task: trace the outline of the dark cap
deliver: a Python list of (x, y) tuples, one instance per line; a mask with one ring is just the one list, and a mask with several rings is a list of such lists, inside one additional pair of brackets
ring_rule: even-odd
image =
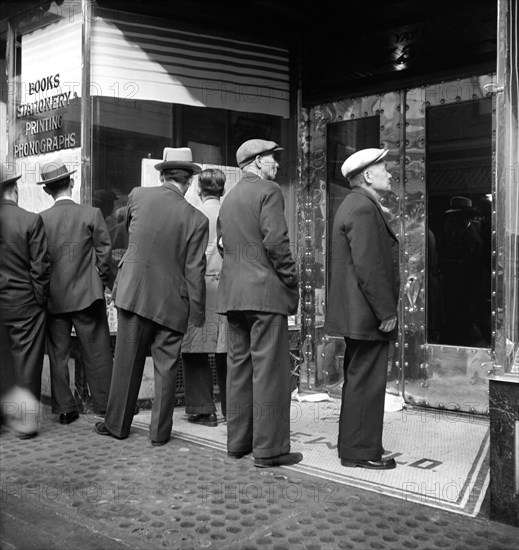
[(251, 162), (257, 155), (266, 155), (277, 151), (284, 150), (276, 142), (259, 139), (250, 139), (242, 144), (238, 149), (236, 153), (236, 158), (238, 166), (242, 168)]

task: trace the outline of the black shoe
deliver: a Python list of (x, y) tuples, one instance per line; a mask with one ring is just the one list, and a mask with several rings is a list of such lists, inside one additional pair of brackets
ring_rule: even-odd
[(378, 460), (357, 460), (341, 459), (341, 465), (347, 467), (358, 467), (370, 469), (392, 469), (396, 468), (396, 461), (392, 458), (382, 458)]
[(264, 468), (282, 466), (286, 466), (293, 465), (298, 463), (302, 460), (303, 456), (300, 452), (293, 452), (273, 457), (263, 458), (254, 458), (254, 463), (255, 467)]
[(229, 452), (227, 453), (229, 457), (239, 459), (251, 453), (252, 453), (252, 449), (249, 450), (240, 452)]
[(72, 411), (74, 412), (64, 413), (60, 414), (59, 418), (59, 422), (64, 425), (69, 424), (73, 422), (79, 418), (79, 413), (76, 411)]
[(99, 434), (100, 435), (113, 437), (117, 439), (125, 439), (125, 437), (121, 437), (117, 436), (111, 432), (109, 431), (104, 422), (96, 422), (94, 428), (95, 432)]
[(27, 433), (21, 432), (16, 432), (16, 437), (21, 440), (26, 440), (31, 439), (37, 436), (38, 435), (38, 431), (35, 431), (31, 432), (25, 432)]
[(165, 439), (167, 440), (151, 440), (151, 445), (154, 446), (162, 446), (168, 443), (169, 439)]
[(199, 414), (191, 415), (187, 418), (188, 422), (195, 423), (201, 425), (212, 427), (217, 427), (217, 417), (215, 413), (211, 413), (209, 414)]

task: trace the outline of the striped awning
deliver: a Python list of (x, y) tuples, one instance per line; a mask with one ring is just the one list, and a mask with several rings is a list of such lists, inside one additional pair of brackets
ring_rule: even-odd
[(171, 27), (171, 23), (155, 19), (137, 18), (129, 14), (107, 10), (98, 10), (92, 24), (91, 67), (91, 94), (95, 95), (138, 100), (152, 100), (196, 106), (221, 108), (245, 112), (260, 113), (289, 117), (289, 51), (283, 48), (246, 41), (222, 37), (204, 32)]

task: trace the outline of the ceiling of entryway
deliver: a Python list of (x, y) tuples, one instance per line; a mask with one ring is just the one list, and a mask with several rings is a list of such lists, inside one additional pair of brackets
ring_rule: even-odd
[[(296, 61), (293, 77), (301, 82), (304, 104), (320, 102), (337, 97), (377, 92), (496, 70), (497, 0), (399, 0), (388, 2), (349, 0), (337, 1), (325, 0), (309, 3), (276, 0), (234, 1), (184, 0), (161, 1), (119, 0), (97, 0), (96, 4), (102, 7), (170, 20), (174, 24), (185, 24), (232, 36), (282, 44), (290, 48)], [(22, 10), (52, 3), (16, 0), (2, 4), (2, 19)]]

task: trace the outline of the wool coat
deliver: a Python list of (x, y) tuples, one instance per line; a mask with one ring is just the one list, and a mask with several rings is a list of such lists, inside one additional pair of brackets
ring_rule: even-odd
[(218, 290), (218, 312), (224, 314), (230, 311), (255, 311), (291, 315), (296, 313), (299, 299), (297, 270), (290, 246), (286, 221), (284, 214), (284, 199), (281, 189), (277, 183), (266, 180), (257, 175), (247, 173), (226, 196), (222, 204), (218, 220), (218, 243), (223, 234), (223, 260), (222, 273)]
[(397, 315), (399, 292), (399, 246), (397, 237), (391, 228), (377, 200), (361, 187), (354, 187), (341, 204), (335, 217), (332, 231), (330, 288), (326, 320), (326, 329), (328, 334), (348, 337), (359, 340), (395, 340), (397, 333), (397, 327), (388, 334), (377, 329), (382, 321)]
[(47, 238), (41, 216), (19, 207), (13, 200), (1, 199), (0, 204), (2, 211), (2, 220), (0, 236), (1, 269), (0, 274), (0, 306), (4, 308), (13, 308), (17, 309), (26, 305), (42, 307), (46, 305), (49, 293), (50, 267)]
[(166, 183), (160, 186), (149, 188), (136, 187), (129, 193), (126, 215), (129, 239), (128, 248), (120, 262), (114, 292), (116, 306), (139, 315), (181, 333), (186, 333), (188, 320), (195, 324), (203, 321), (205, 314), (205, 283), (206, 259), (205, 254), (208, 238), (208, 219), (186, 200), (178, 188), (173, 183)]
[(100, 210), (94, 207), (78, 204), (69, 198), (57, 200), (54, 205), (40, 214), (43, 220), (47, 236), (51, 266), (50, 296), (47, 308), (52, 315), (80, 311), (92, 305), (96, 300), (104, 299), (104, 287), (111, 287), (111, 243), (107, 227)]

